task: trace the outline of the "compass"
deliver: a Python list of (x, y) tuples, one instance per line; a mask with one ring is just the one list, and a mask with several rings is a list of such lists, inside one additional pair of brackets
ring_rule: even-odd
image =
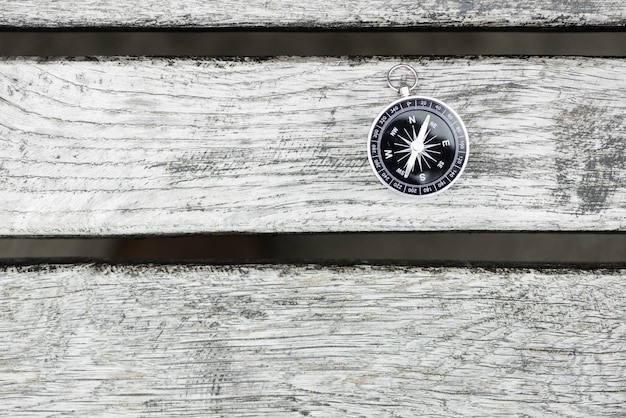
[[(370, 130), (368, 142), (368, 157), (373, 170), (380, 181), (389, 188), (406, 195), (421, 196), (436, 194), (450, 187), (462, 173), (468, 160), (469, 148), (468, 134), (463, 122), (457, 113), (442, 101), (428, 97), (409, 95), (417, 82), (417, 76), (414, 68), (404, 64), (399, 64), (391, 69), (388, 74), (389, 86), (404, 96), (388, 105), (375, 119)], [(399, 68), (409, 68), (415, 77), (415, 84), (411, 87), (403, 86), (399, 88), (394, 87), (389, 78), (392, 73)]]

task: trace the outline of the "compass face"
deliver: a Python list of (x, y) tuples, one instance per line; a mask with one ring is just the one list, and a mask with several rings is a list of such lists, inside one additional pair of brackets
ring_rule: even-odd
[(388, 187), (403, 194), (414, 196), (432, 195), (449, 188), (462, 172), (468, 159), (469, 147), (467, 131), (460, 117), (449, 107), (440, 101), (426, 97), (411, 96), (403, 98), (392, 103), (376, 118), (370, 131), (368, 146), (368, 152), (370, 163), (379, 180)]

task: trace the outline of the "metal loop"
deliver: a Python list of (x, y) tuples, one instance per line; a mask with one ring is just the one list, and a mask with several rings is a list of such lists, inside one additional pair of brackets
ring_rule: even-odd
[[(418, 77), (416, 71), (412, 66), (407, 64), (402, 63), (394, 66), (388, 71), (387, 76), (387, 81), (390, 88), (399, 93), (400, 93), (403, 87), (408, 87), (409, 91), (414, 89), (417, 85), (418, 81)], [(391, 77), (392, 73), (401, 68), (408, 69), (413, 75), (415, 80), (412, 86), (402, 85), (399, 87), (394, 86), (391, 81)]]

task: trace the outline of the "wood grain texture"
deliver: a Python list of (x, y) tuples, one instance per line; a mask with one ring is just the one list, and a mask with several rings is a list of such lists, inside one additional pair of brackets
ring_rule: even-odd
[(395, 97), (385, 82), (386, 71), (399, 60), (391, 58), (282, 58), (258, 60), (108, 58), (87, 60), (2, 59), (0, 68), (0, 236), (155, 234), (173, 233), (458, 230), (571, 230), (620, 231), (626, 230), (626, 77), (625, 59), (546, 58), (410, 59), (420, 72), (419, 94), (440, 98), (456, 109), (467, 124), (472, 148), (466, 172), (451, 189), (435, 197), (416, 199), (397, 196), (378, 183), (367, 162), (366, 141), (372, 119)]
[(0, 394), (3, 412), (13, 417), (40, 415), (89, 416), (104, 415), (127, 416), (365, 416), (621, 416), (626, 398), (626, 290), (623, 270), (491, 270), (462, 268), (275, 266), (168, 266), (47, 265), (3, 268), (0, 274)]
[(256, 0), (252, 1), (234, 0), (186, 0), (182, 1), (166, 0), (152, 1), (148, 8), (145, 2), (137, 0), (100, 0), (96, 1), (56, 0), (27, 0), (19, 1), (1, 0), (0, 5), (0, 26), (37, 28), (80, 27), (154, 28), (328, 28), (336, 29), (445, 27), (450, 28), (493, 27), (497, 28), (510, 27), (624, 27), (626, 20), (626, 4), (621, 0), (530, 0), (523, 2), (504, 2), (492, 0), (427, 0), (416, 2), (381, 0), (356, 1), (350, 0), (339, 2), (331, 0), (308, 2), (292, 0)]

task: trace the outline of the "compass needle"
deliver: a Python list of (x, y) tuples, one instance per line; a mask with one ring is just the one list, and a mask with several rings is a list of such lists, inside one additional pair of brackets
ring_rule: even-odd
[(428, 127), (430, 120), (430, 114), (428, 114), (425, 119), (420, 128), (418, 136), (416, 140), (417, 141), (419, 141), (423, 146), (424, 142), (424, 139), (426, 135), (426, 130)]
[(413, 171), (415, 164), (417, 157), (418, 159), (419, 153), (413, 152), (412, 152), (406, 165), (405, 168), (404, 178), (408, 178), (409, 174)]

